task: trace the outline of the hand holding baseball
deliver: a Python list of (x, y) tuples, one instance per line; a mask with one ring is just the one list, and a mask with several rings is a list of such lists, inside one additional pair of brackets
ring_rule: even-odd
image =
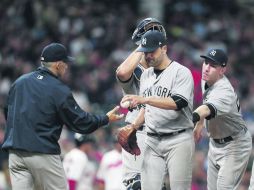
[(145, 98), (141, 97), (143, 96), (133, 95), (125, 95), (122, 99), (120, 103), (121, 107), (126, 108), (134, 108), (138, 106), (140, 104), (144, 104)]
[(120, 102), (120, 106), (123, 108), (129, 108), (131, 104), (131, 101), (129, 100), (125, 100), (127, 101), (122, 101)]

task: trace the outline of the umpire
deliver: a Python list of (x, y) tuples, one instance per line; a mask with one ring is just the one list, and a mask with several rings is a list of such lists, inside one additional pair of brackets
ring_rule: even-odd
[(62, 44), (56, 43), (52, 43), (44, 48), (41, 55), (41, 66), (35, 71), (24, 75), (17, 79), (11, 87), (8, 98), (5, 113), (7, 124), (4, 142), (2, 148), (9, 151), (9, 168), (13, 190), (43, 190), (47, 189), (54, 190), (67, 190), (67, 181), (61, 161), (60, 156), (60, 148), (58, 142), (64, 124), (71, 130), (79, 133), (86, 134), (91, 133), (100, 127), (114, 121), (120, 120), (123, 116), (117, 114), (118, 107), (116, 107), (105, 115), (101, 116), (88, 113), (81, 109), (74, 99), (70, 89), (59, 79), (64, 75), (69, 64), (73, 62), (73, 58), (68, 56), (66, 48)]

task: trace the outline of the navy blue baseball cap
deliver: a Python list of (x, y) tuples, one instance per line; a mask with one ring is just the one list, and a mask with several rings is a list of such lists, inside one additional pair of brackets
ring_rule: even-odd
[(72, 57), (68, 56), (66, 47), (63, 45), (59, 43), (52, 43), (44, 47), (44, 48), (41, 54), (41, 61), (44, 62), (51, 62), (62, 61), (66, 63), (70, 63), (74, 62), (75, 59)]
[(151, 31), (148, 31), (142, 36), (141, 40), (141, 44), (139, 48), (136, 50), (139, 52), (152, 52), (156, 50), (156, 49), (165, 45), (166, 45), (166, 37), (161, 32), (154, 30), (149, 30)]
[(228, 58), (226, 54), (223, 50), (219, 49), (210, 49), (212, 50), (208, 51), (206, 55), (202, 55), (199, 57), (210, 60), (211, 61), (217, 65), (219, 65), (223, 67), (225, 67), (227, 64)]

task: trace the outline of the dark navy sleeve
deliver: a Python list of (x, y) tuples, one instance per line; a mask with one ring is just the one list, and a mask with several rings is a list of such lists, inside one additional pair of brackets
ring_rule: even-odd
[(60, 107), (59, 110), (59, 115), (63, 123), (72, 131), (84, 134), (88, 134), (93, 132), (100, 127), (105, 125), (108, 124), (109, 120), (108, 116), (104, 115), (104, 116), (97, 115), (86, 112), (80, 108), (80, 107), (76, 102), (71, 93)]

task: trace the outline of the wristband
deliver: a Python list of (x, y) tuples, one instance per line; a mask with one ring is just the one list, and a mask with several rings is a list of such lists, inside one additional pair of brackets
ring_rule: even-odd
[(193, 123), (195, 123), (199, 121), (200, 120), (200, 116), (197, 112), (193, 112), (193, 120), (192, 118)]

